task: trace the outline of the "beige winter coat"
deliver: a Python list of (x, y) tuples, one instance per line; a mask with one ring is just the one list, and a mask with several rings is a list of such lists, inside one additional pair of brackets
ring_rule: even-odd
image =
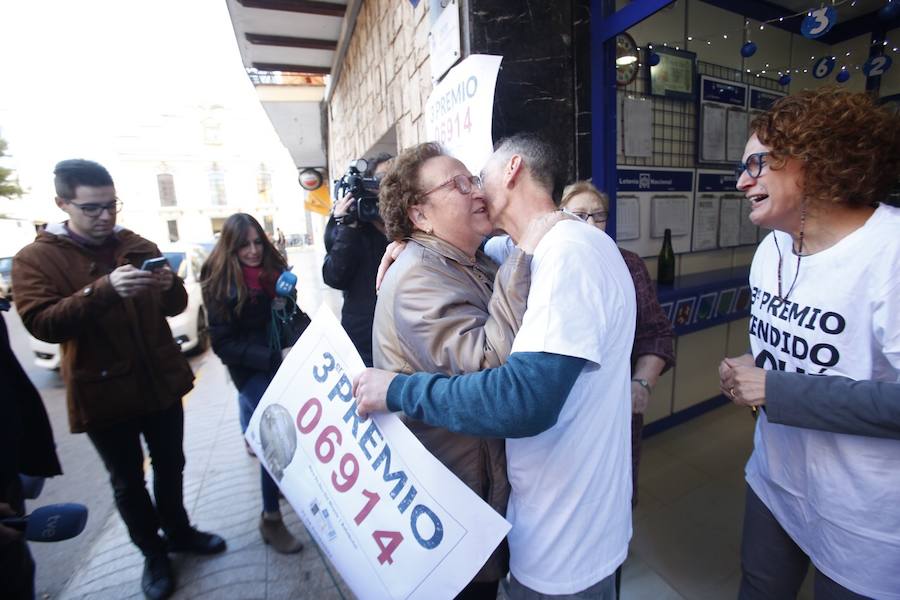
[[(459, 374), (500, 366), (507, 359), (524, 314), (530, 282), (530, 256), (516, 249), (500, 269), (479, 250), (474, 261), (452, 245), (432, 235), (416, 232), (411, 238), (406, 249), (390, 268), (380, 289), (374, 318), (373, 345), (374, 367), (407, 373), (422, 371)], [(479, 438), (454, 433), (406, 418), (407, 425), (429, 451), (498, 512), (505, 515), (509, 493), (504, 440)], [(475, 581), (496, 581), (508, 571), (508, 547), (504, 541), (475, 577)]]

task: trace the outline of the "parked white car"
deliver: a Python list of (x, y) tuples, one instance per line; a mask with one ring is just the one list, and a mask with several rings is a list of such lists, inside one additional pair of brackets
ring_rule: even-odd
[(0, 295), (12, 300), (12, 289), (11, 274), (13, 258), (11, 257), (0, 257)]
[[(169, 265), (176, 274), (183, 279), (188, 296), (188, 307), (181, 313), (167, 319), (175, 340), (185, 353), (202, 353), (209, 345), (208, 325), (200, 285), (200, 270), (208, 254), (207, 248), (212, 246), (208, 244), (191, 244), (189, 245), (170, 245), (161, 248), (163, 255), (167, 258)], [(57, 370), (60, 366), (59, 345), (45, 342), (30, 336), (30, 346), (35, 355), (35, 364), (40, 367)]]

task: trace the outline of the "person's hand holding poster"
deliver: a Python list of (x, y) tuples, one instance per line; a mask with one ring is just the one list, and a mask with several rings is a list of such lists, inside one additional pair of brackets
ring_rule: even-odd
[(394, 414), (382, 414), (361, 420), (351, 390), (352, 377), (365, 366), (334, 316), (323, 307), (282, 365), (256, 409), (246, 434), (249, 442), (321, 548), (359, 598), (451, 598), (467, 584), (508, 532), (510, 525), (426, 451)]

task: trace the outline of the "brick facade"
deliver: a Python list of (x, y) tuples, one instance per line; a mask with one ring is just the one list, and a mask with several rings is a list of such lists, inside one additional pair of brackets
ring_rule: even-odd
[(328, 157), (332, 178), (339, 177), (349, 160), (363, 156), (394, 126), (398, 150), (425, 141), (424, 105), (432, 89), (428, 42), (429, 23), (427, 1), (421, 1), (415, 10), (407, 0), (369, 0), (362, 3), (343, 64), (340, 79), (332, 94), (328, 112)]

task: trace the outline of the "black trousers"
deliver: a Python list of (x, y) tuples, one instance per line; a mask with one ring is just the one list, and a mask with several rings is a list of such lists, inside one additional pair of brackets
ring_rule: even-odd
[[(33, 600), (35, 592), (34, 580), (35, 574), (35, 565), (24, 536), (16, 540), (5, 544), (0, 544), (0, 597), (11, 600)], [(6, 481), (0, 481), (0, 500), (10, 505), (10, 508), (18, 514), (24, 514), (25, 508), (21, 484), (18, 475), (14, 475)]]
[[(191, 527), (183, 503), (183, 472), (185, 461), (182, 445), (184, 429), (184, 416), (181, 401), (162, 411), (135, 418), (102, 430), (89, 431), (88, 436), (103, 460), (109, 474), (117, 508), (135, 545), (147, 556), (164, 552), (165, 548), (158, 532), (161, 527), (169, 536), (176, 536)], [(153, 469), (155, 507), (147, 490), (143, 467), (144, 457), (141, 441), (142, 434), (147, 446)]]
[[(741, 551), (742, 577), (738, 600), (792, 600), (796, 598), (808, 570), (810, 559), (787, 534), (769, 510), (748, 485), (747, 490)], [(814, 597), (818, 600), (865, 600), (866, 597), (850, 591), (817, 570), (814, 581)]]

